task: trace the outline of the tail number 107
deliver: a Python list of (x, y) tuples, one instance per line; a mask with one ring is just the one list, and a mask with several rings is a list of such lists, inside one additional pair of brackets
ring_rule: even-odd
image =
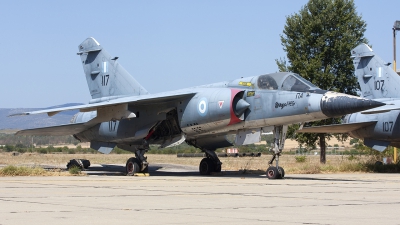
[(384, 80), (377, 80), (375, 81), (374, 82), (374, 86), (375, 90), (382, 90), (384, 86)]
[(391, 122), (383, 122), (383, 132), (391, 132), (393, 128), (393, 121), (389, 121)]

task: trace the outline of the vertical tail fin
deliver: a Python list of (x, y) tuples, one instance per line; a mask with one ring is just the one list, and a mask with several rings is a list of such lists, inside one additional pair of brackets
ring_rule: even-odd
[(112, 58), (94, 38), (89, 37), (78, 46), (79, 51), (77, 54), (80, 56), (86, 78), (92, 99), (98, 99), (100, 102), (103, 97), (149, 94), (118, 62), (117, 61), (117, 57)]
[(361, 44), (351, 51), (351, 53), (355, 69), (355, 73), (358, 79), (362, 93), (362, 97), (370, 99), (387, 98), (396, 98), (400, 97), (400, 77), (389, 65), (391, 64), (385, 62), (378, 56), (374, 52), (367, 44)]

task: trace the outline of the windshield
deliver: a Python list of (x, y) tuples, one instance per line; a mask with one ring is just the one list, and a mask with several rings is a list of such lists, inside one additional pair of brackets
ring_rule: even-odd
[(307, 91), (311, 88), (317, 88), (317, 87), (308, 81), (296, 74), (294, 74), (287, 77), (282, 84), (282, 90), (291, 91)]
[(318, 87), (309, 81), (305, 79), (299, 75), (297, 74), (293, 74), (294, 76), (306, 84), (312, 88), (318, 88)]

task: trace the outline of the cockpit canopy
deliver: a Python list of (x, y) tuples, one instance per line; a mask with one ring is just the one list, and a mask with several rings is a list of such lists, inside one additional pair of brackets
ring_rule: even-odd
[(271, 74), (261, 75), (257, 77), (255, 77), (256, 81), (257, 82), (253, 81), (259, 89), (270, 90), (275, 90), (296, 91), (303, 92), (307, 91), (311, 89), (319, 89), (319, 88), (303, 78), (297, 74), (293, 73), (275, 73)]
[[(284, 91), (307, 92), (320, 92), (324, 90), (322, 90), (310, 82), (306, 80), (299, 75), (294, 73), (288, 72), (281, 72), (277, 73), (274, 73), (257, 76), (251, 77), (246, 77), (230, 81), (228, 85), (225, 83), (212, 84), (213, 87), (221, 85), (223, 86), (243, 88), (255, 89), (264, 90), (280, 90)], [(210, 87), (210, 85), (207, 86)]]

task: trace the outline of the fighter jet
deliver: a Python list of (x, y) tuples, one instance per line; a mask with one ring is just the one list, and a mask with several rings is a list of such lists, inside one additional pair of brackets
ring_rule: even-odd
[[(113, 57), (93, 38), (88, 38), (78, 46), (80, 59), (92, 98), (87, 105), (51, 109), (22, 113), (24, 115), (46, 113), (50, 116), (66, 110), (81, 110), (71, 120), (71, 124), (18, 131), (16, 135), (72, 135), (81, 142), (90, 142), (92, 148), (106, 154), (110, 153), (115, 146), (135, 153), (135, 157), (129, 158), (126, 163), (127, 176), (148, 171), (147, 157), (144, 156), (150, 145), (158, 145), (162, 148), (178, 145), (184, 142), (202, 150), (206, 156), (199, 164), (200, 175), (205, 175), (221, 171), (221, 162), (214, 150), (233, 145), (225, 137), (230, 134), (236, 135), (234, 145), (245, 145), (259, 142), (262, 132), (274, 131), (275, 139), (272, 149), (273, 156), (269, 163), (267, 177), (271, 179), (284, 177), (284, 171), (278, 162), (285, 142), (287, 127), (290, 124), (336, 117), (385, 105), (376, 101), (320, 89), (297, 74), (291, 73), (276, 73), (236, 79), (231, 81), (217, 83), (150, 95), (118, 62), (117, 57)], [(275, 159), (276, 165), (272, 165)]]
[(382, 102), (386, 104), (385, 106), (346, 115), (341, 125), (333, 125), (317, 127), (306, 127), (298, 131), (304, 133), (349, 133), (351, 137), (362, 139), (365, 145), (379, 151), (384, 151), (388, 145), (396, 147), (400, 147), (400, 93), (400, 77), (389, 65), (391, 64), (384, 62), (367, 44), (361, 44), (351, 51), (355, 69), (355, 74), (360, 85), (362, 97)]

